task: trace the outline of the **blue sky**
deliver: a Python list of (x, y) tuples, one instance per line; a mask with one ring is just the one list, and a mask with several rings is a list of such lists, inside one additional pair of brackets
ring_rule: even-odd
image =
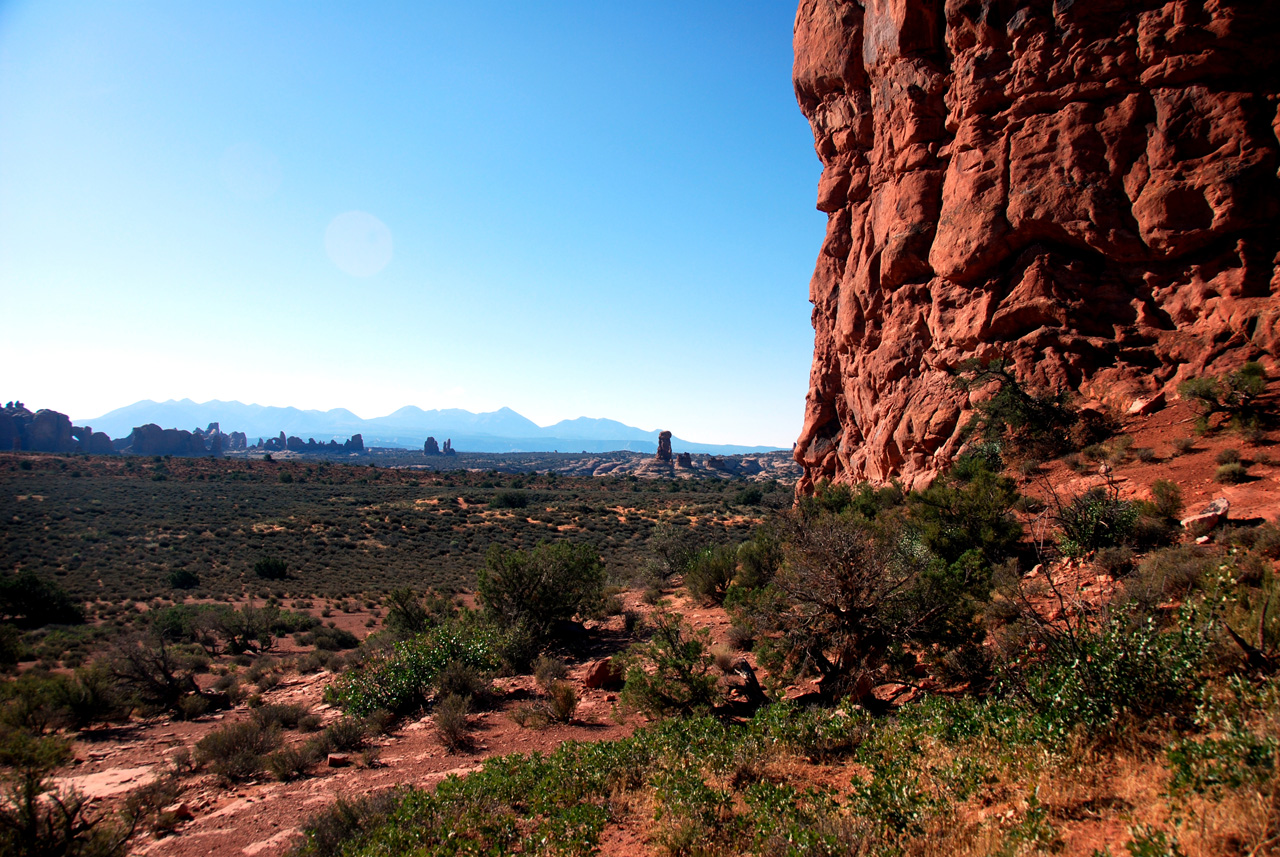
[(0, 395), (84, 419), (143, 398), (227, 399), (310, 408), (347, 407), (366, 418), (407, 406), (490, 410), (507, 405), (542, 425), (577, 416), (607, 417), (705, 442), (791, 444), (800, 429), (812, 344), (806, 288), (826, 222), (813, 206), (819, 166), (790, 86), (791, 2), (574, 3), (70, 2), (0, 2), (0, 278), (6, 330), (0, 341)]

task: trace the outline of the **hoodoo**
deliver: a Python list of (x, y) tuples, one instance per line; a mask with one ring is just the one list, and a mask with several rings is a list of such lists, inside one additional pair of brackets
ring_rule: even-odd
[(823, 166), (816, 205), (830, 220), (811, 284), (815, 350), (804, 424), (794, 455), (805, 469), (802, 491), (819, 479), (927, 482), (956, 454), (971, 403), (948, 372), (964, 358), (1004, 359), (1031, 388), (1066, 389), (1121, 409), (1162, 391), (1171, 395), (1181, 379), (1259, 359), (1271, 369), (1280, 344), (1278, 167), (1280, 6), (1255, 0), (1139, 2), (1050, 0), (802, 0), (795, 25), (794, 85)]

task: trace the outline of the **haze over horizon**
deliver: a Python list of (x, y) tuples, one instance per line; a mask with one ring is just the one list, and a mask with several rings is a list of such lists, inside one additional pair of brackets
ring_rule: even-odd
[(102, 414), (144, 399), (231, 400), (382, 416), (404, 406), (484, 412), (507, 406), (543, 426), (584, 415), (665, 428), (704, 442), (790, 447), (800, 431), (813, 342), (806, 288), (826, 221), (813, 207), (819, 164), (790, 85), (792, 7), (760, 3), (654, 3), (635, 8), (576, 3), (379, 4), (374, 7), (17, 0), (0, 6), (0, 258), (7, 326), (0, 352), (2, 396), (75, 415)]

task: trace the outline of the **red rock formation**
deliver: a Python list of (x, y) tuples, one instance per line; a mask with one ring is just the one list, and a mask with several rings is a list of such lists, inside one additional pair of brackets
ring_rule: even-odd
[(659, 436), (657, 450), (654, 457), (656, 461), (669, 463), (673, 461), (672, 449), (671, 444), (672, 432), (663, 430)]
[(796, 21), (794, 84), (823, 165), (816, 204), (830, 219), (810, 289), (816, 345), (805, 422), (794, 454), (806, 472), (801, 491), (818, 479), (926, 482), (956, 454), (971, 402), (954, 387), (947, 370), (966, 357), (1006, 358), (1029, 387), (1068, 388), (1121, 409), (1195, 374), (1220, 371), (1259, 356), (1272, 367), (1280, 344), (1278, 191), (1280, 5), (1256, 0), (802, 0)]

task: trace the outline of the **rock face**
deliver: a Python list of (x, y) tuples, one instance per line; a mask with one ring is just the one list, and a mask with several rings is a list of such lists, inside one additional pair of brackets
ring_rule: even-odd
[(794, 454), (805, 470), (801, 491), (818, 479), (927, 482), (956, 454), (972, 402), (953, 386), (948, 370), (965, 358), (1005, 358), (1028, 387), (1071, 389), (1123, 411), (1134, 401), (1173, 391), (1180, 380), (1259, 358), (1272, 369), (1280, 345), (1278, 167), (1280, 6), (1255, 0), (802, 0), (796, 20), (794, 85), (823, 166), (816, 207), (828, 214), (828, 229), (811, 283), (815, 349), (805, 420)]
[(424, 454), (429, 456), (440, 455), (441, 451), (438, 443), (435, 438), (432, 436), (427, 438), (424, 444)]

